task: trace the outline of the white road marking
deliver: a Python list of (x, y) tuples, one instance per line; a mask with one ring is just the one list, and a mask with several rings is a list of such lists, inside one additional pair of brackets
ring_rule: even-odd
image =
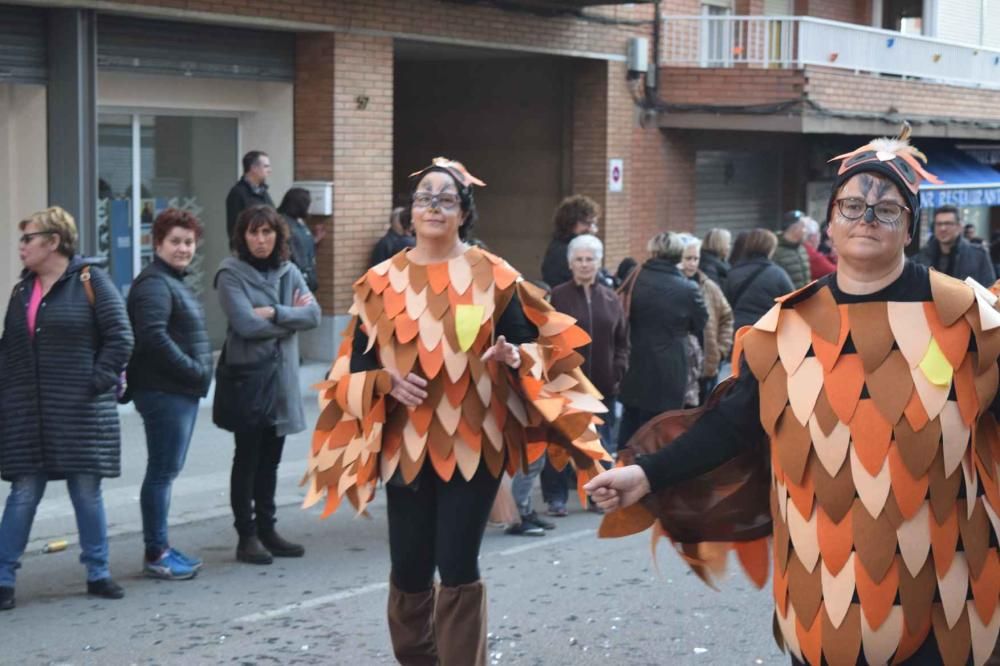
[[(334, 593), (300, 602), (296, 602), (272, 609), (251, 614), (234, 619), (231, 623), (238, 624), (259, 622), (290, 614), (298, 611), (327, 605), (355, 597), (388, 589), (388, 582), (369, 584), (344, 590)], [(592, 529), (584, 529), (553, 537), (546, 536), (541, 538), (536, 538), (530, 543), (490, 553), (486, 553), (483, 557), (500, 556), (509, 556), (589, 536), (596, 536), (596, 531)]]
[(243, 616), (232, 621), (235, 624), (251, 623), (262, 621), (289, 614), (293, 612), (330, 604), (335, 602), (370, 593), (388, 589), (388, 582), (380, 582), (353, 588), (300, 602), (293, 603), (269, 610)]

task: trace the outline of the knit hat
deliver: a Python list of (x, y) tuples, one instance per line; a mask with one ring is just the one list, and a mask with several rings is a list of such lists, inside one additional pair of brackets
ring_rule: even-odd
[(853, 176), (865, 172), (881, 174), (894, 183), (905, 198), (911, 212), (910, 235), (914, 237), (920, 216), (919, 189), (920, 185), (924, 180), (937, 184), (941, 182), (937, 177), (925, 170), (922, 163), (926, 164), (927, 160), (926, 156), (908, 142), (911, 131), (909, 123), (904, 123), (899, 135), (893, 139), (885, 137), (873, 140), (867, 144), (853, 151), (838, 156), (829, 161), (842, 160), (831, 194), (827, 210), (832, 211), (839, 189)]

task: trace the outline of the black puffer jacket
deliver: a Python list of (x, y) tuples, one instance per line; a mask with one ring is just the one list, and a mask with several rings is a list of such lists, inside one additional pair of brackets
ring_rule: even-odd
[(716, 284), (725, 289), (728, 274), (731, 269), (729, 262), (723, 259), (713, 252), (703, 249), (700, 258), (699, 268), (709, 279), (713, 280)]
[(753, 324), (773, 306), (775, 298), (793, 291), (794, 287), (788, 275), (783, 268), (763, 257), (754, 257), (737, 263), (730, 271), (724, 293), (733, 310), (734, 318), (734, 329), (738, 331), (743, 326)]
[(0, 389), (0, 476), (9, 481), (20, 475), (42, 473), (50, 479), (64, 479), (67, 474), (82, 473), (114, 478), (120, 474), (120, 430), (114, 389), (118, 376), (127, 363), (133, 347), (133, 337), (123, 301), (108, 275), (94, 266), (90, 270), (96, 305), (91, 306), (80, 278), (85, 261), (74, 256), (65, 274), (56, 282), (39, 307), (34, 338), (27, 331), (27, 306), (36, 276), (28, 272), (14, 288), (6, 314), (3, 337), (0, 341), (0, 369), (3, 379)]
[(620, 400), (623, 405), (651, 412), (659, 412), (682, 407), (687, 384), (688, 364), (685, 342), (689, 333), (701, 339), (708, 319), (708, 312), (698, 284), (684, 277), (674, 264), (658, 257), (646, 262), (641, 269), (632, 292), (629, 319), (631, 348), (629, 366), (620, 390)]
[(211, 346), (206, 327), (203, 306), (183, 281), (183, 275), (155, 256), (153, 262), (143, 270), (133, 283), (128, 296), (128, 312), (135, 335), (135, 350), (128, 367), (129, 387), (202, 397), (207, 394), (211, 382), (213, 365)]

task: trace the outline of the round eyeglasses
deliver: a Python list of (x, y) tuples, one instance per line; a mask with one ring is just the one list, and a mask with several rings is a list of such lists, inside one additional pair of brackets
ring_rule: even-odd
[(869, 205), (864, 199), (850, 197), (838, 199), (836, 202), (841, 215), (848, 220), (857, 220), (864, 218), (868, 223), (876, 220), (887, 225), (893, 225), (897, 223), (904, 211), (911, 212), (909, 208), (892, 201), (882, 201)]

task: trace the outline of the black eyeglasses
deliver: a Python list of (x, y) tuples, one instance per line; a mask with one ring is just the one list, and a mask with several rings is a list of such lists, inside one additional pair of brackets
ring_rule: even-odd
[(41, 231), (39, 232), (32, 232), (23, 234), (19, 239), (19, 243), (23, 245), (29, 244), (34, 237), (52, 234), (56, 232), (46, 231)]
[(882, 201), (869, 205), (864, 199), (856, 198), (843, 198), (836, 201), (839, 210), (842, 216), (849, 220), (857, 220), (863, 217), (869, 223), (876, 219), (880, 222), (887, 225), (894, 225), (900, 218), (904, 211), (911, 212), (909, 208), (891, 201)]
[(414, 195), (412, 200), (415, 206), (420, 208), (427, 209), (433, 208), (447, 211), (454, 210), (460, 203), (460, 199), (458, 195), (447, 193), (443, 193), (434, 195), (422, 192)]

